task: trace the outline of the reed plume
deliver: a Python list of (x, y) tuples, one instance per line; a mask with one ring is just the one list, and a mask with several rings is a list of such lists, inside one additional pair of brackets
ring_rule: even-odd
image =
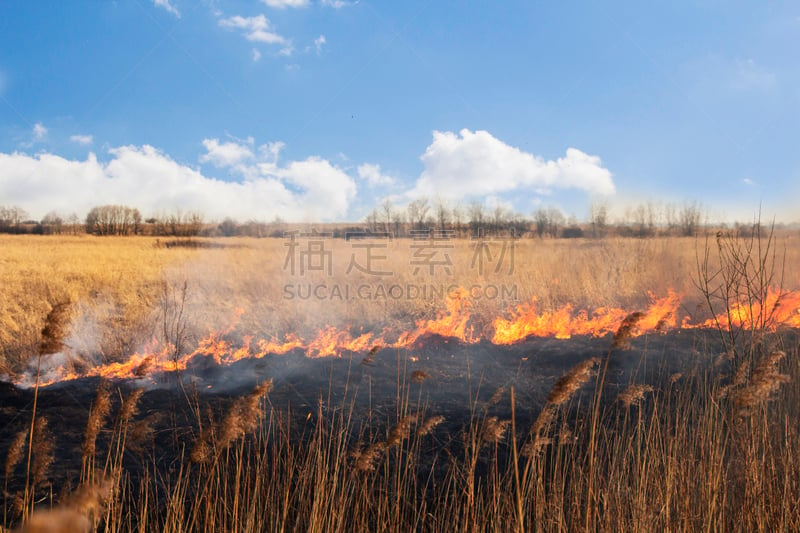
[(110, 412), (111, 407), (109, 386), (104, 380), (98, 387), (95, 399), (90, 410), (86, 428), (83, 449), (83, 454), (84, 458), (94, 456), (96, 449), (96, 440)]
[(9, 447), (6, 458), (5, 465), (5, 479), (7, 484), (14, 470), (21, 460), (25, 450), (26, 438), (28, 435), (28, 430), (21, 430), (16, 434)]
[(357, 451), (352, 454), (355, 461), (355, 466), (356, 470), (364, 472), (374, 470), (377, 459), (383, 454), (386, 449), (386, 442), (380, 441), (374, 443), (362, 450)]
[(777, 368), (778, 363), (786, 356), (784, 351), (775, 351), (763, 358), (755, 369), (749, 383), (737, 393), (734, 402), (739, 409), (741, 414), (748, 414), (752, 408), (771, 400), (781, 384), (789, 382), (791, 377), (779, 372)]
[(530, 430), (530, 434), (537, 435), (551, 423), (554, 417), (554, 412), (550, 405), (546, 404), (543, 408)]
[(26, 524), (15, 531), (18, 533), (88, 533), (93, 530), (93, 518), (97, 517), (112, 494), (113, 486), (109, 479), (97, 484), (84, 485), (69, 496), (57, 507), (53, 509), (34, 512)]
[(482, 433), (482, 441), (486, 443), (497, 443), (503, 438), (507, 429), (510, 424), (510, 420), (504, 420), (500, 421), (495, 415), (486, 419)]
[(614, 336), (612, 346), (614, 348), (626, 349), (630, 347), (630, 338), (632, 337), (636, 330), (638, 322), (643, 318), (644, 314), (640, 312), (634, 312), (625, 317)]
[(391, 429), (386, 441), (386, 446), (389, 447), (397, 446), (410, 435), (410, 425), (416, 420), (416, 416), (407, 416), (402, 419)]
[(39, 355), (47, 355), (57, 353), (62, 351), (64, 347), (63, 340), (66, 336), (68, 331), (68, 326), (70, 306), (70, 302), (61, 302), (54, 305), (46, 317), (44, 326), (41, 332), (41, 340), (39, 346)]
[(48, 471), (54, 460), (54, 440), (48, 428), (48, 421), (46, 417), (38, 417), (35, 422), (33, 438), (33, 461), (32, 478), (34, 486), (41, 484), (46, 480)]
[(194, 463), (203, 463), (207, 461), (211, 454), (211, 447), (209, 443), (213, 434), (211, 426), (205, 428), (201, 431), (200, 435), (193, 446), (190, 452), (190, 460)]
[(417, 436), (421, 437), (425, 436), (429, 434), (439, 425), (444, 422), (445, 418), (444, 416), (439, 415), (431, 417), (426, 420), (418, 427), (417, 432)]
[(259, 425), (264, 414), (260, 401), (271, 389), (273, 383), (271, 379), (258, 385), (248, 394), (235, 400), (221, 422), (217, 425), (204, 428), (194, 445), (190, 453), (191, 462), (200, 463), (204, 462), (209, 458), (211, 449), (211, 438), (216, 433), (219, 437), (215, 444), (219, 451), (226, 449), (230, 444), (239, 438), (255, 430)]
[(559, 446), (563, 446), (575, 441), (575, 435), (565, 421), (559, 433), (558, 442)]
[(557, 381), (549, 393), (543, 408), (530, 430), (530, 434), (534, 435), (535, 439), (540, 438), (541, 433), (552, 421), (555, 415), (557, 408), (567, 403), (577, 391), (581, 389), (591, 378), (594, 372), (594, 368), (601, 360), (597, 357), (593, 357), (579, 363), (573, 367)]
[(120, 408), (119, 419), (122, 424), (127, 424), (130, 419), (138, 413), (138, 403), (145, 390), (140, 388), (133, 391), (124, 399)]
[(127, 447), (132, 451), (137, 452), (141, 452), (145, 443), (152, 441), (155, 433), (155, 423), (161, 417), (157, 412), (143, 419), (133, 422), (129, 428), (126, 443)]
[(534, 439), (523, 446), (521, 452), (522, 455), (527, 458), (534, 458), (545, 449), (544, 448), (552, 444), (552, 439), (541, 435), (536, 435)]
[(632, 384), (621, 393), (620, 393), (617, 400), (623, 403), (626, 408), (637, 405), (644, 399), (645, 394), (653, 391), (653, 387), (645, 384)]
[(561, 406), (569, 400), (592, 376), (594, 367), (599, 363), (599, 357), (593, 357), (580, 363), (575, 366), (558, 380), (549, 394), (547, 398), (547, 403), (555, 407)]
[(487, 403), (488, 406), (496, 405), (502, 398), (502, 397), (506, 392), (506, 387), (503, 386), (498, 388), (493, 394), (490, 398)]

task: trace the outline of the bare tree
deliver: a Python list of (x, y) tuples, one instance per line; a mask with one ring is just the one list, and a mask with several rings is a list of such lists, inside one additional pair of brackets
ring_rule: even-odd
[(678, 222), (677, 209), (674, 203), (668, 203), (664, 205), (663, 211), (664, 215), (664, 220), (668, 234), (672, 234), (678, 226)]
[(184, 212), (180, 209), (176, 209), (170, 213), (159, 213), (147, 222), (151, 221), (154, 225), (154, 233), (158, 235), (180, 237), (191, 237), (199, 235), (204, 226), (204, 218), (201, 213), (194, 211)]
[(373, 209), (366, 217), (366, 221), (368, 225), (370, 231), (377, 232), (380, 218), (380, 216), (377, 209)]
[(473, 235), (479, 235), (485, 230), (485, 208), (483, 204), (477, 201), (470, 204), (468, 211), (470, 229)]
[(227, 217), (217, 226), (221, 234), (226, 237), (230, 237), (236, 235), (238, 231), (238, 225), (236, 221), (229, 217)]
[(384, 227), (384, 231), (388, 234), (391, 230), (391, 226), (393, 211), (394, 211), (393, 206), (391, 200), (387, 198), (383, 201), (381, 206), (383, 218)]
[(54, 211), (51, 211), (42, 218), (41, 223), (44, 233), (49, 234), (55, 234), (59, 235), (62, 233), (64, 221), (63, 218)]
[(647, 211), (644, 205), (641, 204), (631, 209), (629, 219), (631, 220), (632, 228), (634, 235), (641, 237), (644, 237), (648, 235), (647, 224)]
[(609, 212), (608, 204), (604, 201), (600, 201), (596, 202), (593, 202), (590, 207), (590, 220), (592, 236), (594, 238), (601, 238), (605, 236), (607, 230), (608, 218), (608, 210)]
[(463, 209), (460, 205), (456, 205), (451, 211), (451, 215), (454, 229), (457, 236), (461, 236), (463, 228), (463, 218), (464, 216)]
[(681, 207), (679, 213), (679, 221), (681, 232), (684, 236), (691, 236), (695, 234), (699, 227), (702, 216), (702, 207), (696, 202), (690, 202), (686, 201)]
[(22, 230), (21, 225), (29, 216), (25, 210), (18, 206), (12, 206), (8, 207), (0, 206), (0, 231), (9, 232), (21, 232)]
[(555, 207), (551, 207), (547, 209), (548, 223), (547, 233), (553, 238), (558, 237), (560, 228), (564, 225), (565, 221), (565, 217), (560, 209)]
[(77, 235), (80, 228), (80, 219), (77, 214), (73, 212), (68, 216), (66, 220), (70, 227), (70, 230), (73, 235)]
[(649, 235), (655, 235), (657, 232), (657, 227), (659, 223), (659, 212), (660, 210), (658, 204), (652, 201), (648, 201), (646, 205), (646, 221)]
[(498, 203), (495, 207), (492, 214), (492, 225), (495, 232), (501, 231), (506, 224), (508, 217), (510, 217), (511, 213), (507, 213), (507, 210), (503, 206)]
[(535, 228), (536, 233), (539, 238), (542, 238), (547, 230), (549, 223), (549, 219), (547, 210), (543, 208), (539, 208), (533, 213)]
[(400, 237), (402, 234), (402, 230), (405, 223), (405, 220), (403, 212), (399, 210), (395, 210), (392, 215), (393, 233), (394, 237)]
[(419, 198), (409, 203), (407, 210), (409, 218), (409, 222), (416, 225), (417, 229), (424, 229), (430, 207), (426, 198)]
[(86, 232), (98, 235), (128, 235), (132, 233), (137, 234), (139, 231), (141, 223), (141, 215), (137, 209), (119, 205), (105, 205), (92, 208), (87, 215), (86, 220)]
[(444, 232), (450, 220), (451, 214), (446, 202), (440, 198), (437, 201), (436, 208), (436, 212), (437, 222), (441, 231)]

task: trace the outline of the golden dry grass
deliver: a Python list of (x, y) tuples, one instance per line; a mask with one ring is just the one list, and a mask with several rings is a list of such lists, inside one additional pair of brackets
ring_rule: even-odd
[[(259, 338), (280, 338), (291, 332), (309, 335), (326, 325), (357, 326), (369, 330), (391, 325), (402, 331), (421, 319), (433, 317), (444, 305), (440, 298), (382, 298), (374, 288), (378, 284), (454, 286), (515, 285), (520, 302), (534, 299), (543, 312), (570, 305), (576, 310), (610, 306), (633, 310), (648, 300), (650, 294), (662, 297), (670, 288), (688, 297), (682, 312), (697, 313), (692, 277), (696, 274), (695, 248), (704, 243), (691, 238), (576, 240), (523, 239), (516, 243), (513, 274), (508, 272), (509, 255), (498, 273), (488, 261), (482, 275), (475, 261), (475, 241), (453, 241), (445, 251), (453, 262), (449, 276), (440, 266), (432, 278), (425, 266), (414, 275), (412, 240), (394, 240), (372, 253), (387, 259), (373, 264), (375, 270), (391, 271), (393, 276), (377, 277), (349, 268), (352, 255), (363, 267), (365, 251), (344, 240), (326, 240), (326, 250), (332, 251), (333, 273), (309, 272), (293, 275), (285, 268), (286, 240), (236, 238), (198, 241), (218, 246), (214, 248), (164, 247), (164, 242), (151, 237), (101, 238), (86, 236), (1, 236), (0, 248), (0, 372), (18, 371), (36, 353), (48, 313), (60, 302), (68, 302), (71, 325), (64, 341), (72, 352), (94, 364), (123, 359), (154, 338), (162, 339), (175, 317), (175, 308), (182, 303), (185, 349), (189, 349), (209, 331), (226, 328), (239, 317), (241, 330)], [(470, 324), (479, 329), (489, 327), (493, 318), (507, 311), (516, 302), (485, 298), (471, 299), (472, 310), (479, 319)], [(788, 233), (779, 237), (778, 246), (786, 248), (786, 286), (800, 287), (800, 246), (796, 246), (797, 236)], [(332, 285), (350, 285), (354, 292), (362, 283), (372, 287), (367, 296), (346, 301), (330, 294)], [(298, 298), (297, 289), (326, 284), (326, 299)], [(499, 243), (492, 244), (495, 264), (499, 258)], [(286, 284), (296, 297), (287, 300)]]

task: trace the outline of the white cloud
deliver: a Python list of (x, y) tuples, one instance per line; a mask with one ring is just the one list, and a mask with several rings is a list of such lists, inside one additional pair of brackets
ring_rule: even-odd
[(86, 135), (76, 134), (71, 136), (70, 135), (70, 140), (75, 143), (83, 145), (87, 145), (92, 144), (93, 140), (93, 135)]
[(279, 216), (287, 220), (302, 221), (339, 219), (345, 217), (356, 193), (356, 182), (342, 170), (324, 159), (312, 157), (278, 166), (276, 159), (280, 144), (273, 144), (249, 158), (247, 145), (231, 150), (230, 143), (208, 142), (206, 158), (221, 163), (228, 163), (241, 170), (242, 178), (237, 181), (227, 181), (205, 176), (199, 170), (177, 162), (152, 146), (123, 146), (109, 149), (110, 160), (106, 163), (98, 161), (94, 153), (90, 153), (85, 161), (68, 159), (52, 154), (0, 153), (0, 196), (10, 203), (20, 205), (37, 217), (51, 210), (84, 213), (94, 206), (111, 203), (117, 203), (138, 207), (144, 214), (177, 208), (201, 211), (209, 219), (221, 219), (228, 216), (244, 219), (252, 218), (266, 220)]
[(281, 150), (285, 147), (285, 143), (280, 141), (274, 141), (276, 142), (271, 142), (261, 145), (258, 150), (262, 157), (264, 159), (268, 161), (271, 160), (276, 164)]
[(154, 5), (162, 8), (176, 17), (180, 19), (180, 13), (177, 8), (172, 5), (169, 0), (153, 0)]
[(746, 178), (742, 179), (742, 181), (745, 185), (752, 186), (756, 185), (755, 184), (755, 183), (752, 179)]
[(506, 144), (485, 131), (463, 129), (458, 133), (433, 131), (433, 141), (420, 158), (425, 167), (412, 190), (406, 194), (411, 197), (421, 195), (460, 199), (471, 197), (482, 197), (510, 192), (533, 192), (539, 194), (558, 188), (583, 190), (590, 193), (604, 195), (614, 194), (615, 190), (611, 172), (602, 166), (600, 158), (585, 153), (575, 148), (568, 148), (565, 156), (556, 160), (547, 160)]
[(208, 152), (200, 157), (200, 161), (204, 163), (208, 162), (218, 167), (227, 167), (232, 166), (253, 158), (252, 148), (254, 140), (251, 136), (246, 143), (238, 142), (226, 142), (220, 143), (218, 139), (204, 139), (202, 143)]
[(259, 61), (261, 57), (261, 53), (258, 49), (254, 48), (252, 50), (252, 58), (254, 62), (258, 62)]
[(309, 0), (261, 0), (261, 2), (272, 8), (280, 9), (291, 8), (300, 8), (305, 7), (309, 5)]
[(366, 163), (358, 166), (357, 171), (360, 178), (366, 180), (370, 187), (385, 185), (390, 185), (394, 183), (394, 179), (389, 176), (381, 173), (380, 165)]
[(337, 9), (353, 5), (358, 3), (358, 0), (354, 2), (350, 2), (343, 0), (321, 0), (321, 5)]
[(320, 55), (322, 48), (326, 43), (326, 39), (324, 35), (320, 35), (319, 37), (314, 40), (314, 45), (316, 49), (316, 53)]
[(238, 15), (219, 20), (219, 25), (224, 28), (240, 30), (247, 40), (254, 42), (260, 42), (270, 44), (288, 44), (287, 39), (273, 31), (269, 20), (262, 14), (252, 17), (243, 17)]
[(33, 126), (32, 132), (34, 141), (42, 141), (47, 136), (48, 130), (42, 123), (38, 122)]

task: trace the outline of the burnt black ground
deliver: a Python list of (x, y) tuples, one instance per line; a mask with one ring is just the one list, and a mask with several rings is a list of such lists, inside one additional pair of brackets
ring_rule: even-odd
[[(570, 339), (534, 338), (509, 346), (498, 346), (487, 342), (466, 345), (452, 339), (430, 336), (408, 349), (380, 349), (370, 361), (364, 354), (344, 353), (340, 357), (312, 359), (299, 352), (246, 360), (222, 367), (202, 355), (194, 359), (185, 373), (161, 375), (139, 380), (112, 381), (113, 417), (121, 398), (135, 388), (146, 387), (136, 420), (155, 415), (157, 431), (149, 457), (169, 470), (181, 461), (181, 449), (189, 448), (198, 431), (194, 406), (200, 405), (200, 412), (223, 413), (227, 404), (262, 381), (273, 378), (274, 386), (269, 395), (269, 407), (282, 416), (291, 418), (300, 438), (315, 422), (321, 409), (324, 417), (353, 406), (355, 433), (361, 427), (386, 428), (397, 420), (398, 397), (407, 392), (411, 411), (422, 410), (427, 416), (442, 415), (447, 419), (441, 430), (449, 434), (466, 426), (474, 409), (502, 418), (510, 418), (509, 387), (515, 388), (517, 427), (529, 427), (538, 415), (554, 382), (574, 365), (590, 357), (608, 355), (612, 340), (610, 335), (603, 338), (579, 337)], [(634, 382), (657, 385), (672, 373), (706, 365), (719, 349), (715, 332), (694, 330), (642, 336), (632, 340), (630, 349), (612, 351), (604, 397), (612, 401), (623, 388)], [(46, 416), (56, 441), (57, 459), (50, 475), (54, 488), (75, 480), (80, 471), (82, 442), (89, 409), (100, 380), (94, 377), (54, 384), (40, 389), (37, 416)], [(0, 456), (4, 461), (13, 434), (29, 427), (34, 391), (0, 382)], [(9, 481), (10, 493), (24, 480), (24, 472), (19, 466)], [(126, 465), (134, 474), (142, 464), (135, 454), (128, 454)], [(488, 399), (502, 386), (506, 390), (498, 403), (488, 406)], [(410, 381), (414, 371), (423, 371), (430, 376), (419, 384)], [(575, 400), (584, 404), (593, 391), (591, 384)], [(97, 446), (102, 451), (105, 437), (102, 433)]]

